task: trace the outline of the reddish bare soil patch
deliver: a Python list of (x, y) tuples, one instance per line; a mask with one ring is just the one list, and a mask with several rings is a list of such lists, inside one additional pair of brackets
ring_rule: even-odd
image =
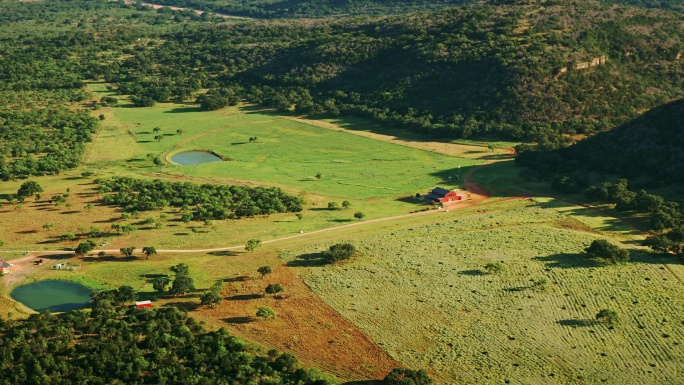
[[(247, 340), (254, 341), (270, 349), (293, 352), (304, 365), (317, 367), (346, 380), (363, 380), (383, 378), (391, 369), (401, 365), (392, 359), (374, 342), (345, 318), (326, 304), (311, 291), (298, 276), (286, 267), (280, 266), (263, 280), (248, 278), (244, 280), (236, 279), (226, 283), (223, 302), (214, 309), (204, 308), (198, 309), (199, 315), (217, 320), (233, 333)], [(281, 283), (286, 289), (281, 298), (275, 298), (271, 295), (261, 296), (269, 283)], [(260, 320), (255, 316), (258, 307), (267, 306), (273, 308), (277, 314), (276, 319)]]

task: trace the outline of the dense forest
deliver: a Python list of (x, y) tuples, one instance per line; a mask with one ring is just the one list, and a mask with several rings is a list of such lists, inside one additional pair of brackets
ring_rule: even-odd
[[(77, 91), (84, 80), (104, 80), (122, 95), (130, 95), (135, 105), (146, 106), (165, 101), (196, 102), (208, 110), (244, 101), (302, 114), (342, 114), (367, 116), (388, 126), (399, 126), (439, 137), (484, 137), (555, 143), (563, 140), (561, 134), (590, 133), (607, 130), (649, 109), (684, 96), (682, 49), (684, 16), (677, 13), (617, 6), (609, 7), (587, 0), (563, 6), (548, 2), (537, 5), (485, 5), (450, 7), (435, 11), (395, 16), (253, 21), (221, 19), (188, 11), (173, 11), (99, 0), (49, 1), (53, 14), (47, 14), (39, 3), (0, 3), (0, 10), (21, 20), (1, 27), (0, 45), (3, 86), (6, 91), (40, 89), (39, 85), (54, 82), (54, 89), (78, 101)], [(45, 17), (42, 29), (31, 28), (30, 17)]]
[(102, 201), (107, 204), (120, 206), (128, 211), (145, 211), (165, 208), (170, 206), (179, 208), (186, 212), (186, 218), (195, 220), (230, 219), (283, 212), (301, 212), (303, 202), (301, 198), (289, 195), (278, 188), (215, 185), (207, 184), (200, 185), (188, 182), (168, 182), (160, 180), (154, 180), (136, 179), (128, 177), (116, 177), (108, 180), (96, 180), (100, 185), (98, 192), (103, 195)]
[(104, 78), (123, 94), (132, 94), (140, 106), (160, 101), (185, 99), (195, 88), (209, 88), (212, 96), (221, 99), (237, 98), (286, 111), (292, 109), (301, 114), (350, 114), (366, 116), (388, 125), (400, 126), (440, 137), (486, 136), (521, 140), (558, 141), (561, 133), (589, 133), (605, 130), (653, 107), (683, 95), (681, 50), (684, 34), (681, 28), (684, 15), (631, 8), (605, 8), (587, 1), (571, 7), (507, 6), (471, 6), (396, 17), (264, 22), (233, 22), (210, 28), (185, 29), (163, 37), (165, 43), (136, 46), (134, 56), (105, 67)]
[(174, 308), (146, 309), (133, 309), (113, 306), (108, 299), (94, 302), (92, 311), (75, 311), (61, 315), (35, 314), (24, 320), (7, 320), (0, 318), (0, 384), (68, 384), (77, 383), (100, 384), (215, 384), (219, 383), (323, 385), (333, 383), (318, 371), (300, 368), (294, 355), (272, 351), (266, 355), (256, 354), (246, 344), (223, 329), (208, 332), (192, 318)]

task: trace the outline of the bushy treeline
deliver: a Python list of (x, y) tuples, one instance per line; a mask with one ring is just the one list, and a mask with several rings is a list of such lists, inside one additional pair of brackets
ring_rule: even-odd
[(298, 212), (302, 210), (303, 199), (288, 194), (276, 187), (269, 188), (261, 187), (231, 186), (204, 184), (200, 185), (188, 182), (170, 182), (159, 180), (149, 180), (126, 177), (116, 177), (106, 180), (95, 180), (100, 184), (99, 191), (103, 195), (102, 201), (107, 204), (120, 206), (128, 211), (138, 211), (159, 210), (170, 206), (183, 209), (186, 213), (186, 218), (198, 220), (219, 219), (228, 219), (286, 212)]
[(107, 300), (95, 301), (92, 312), (76, 311), (58, 316), (45, 313), (31, 315), (27, 320), (8, 321), (0, 318), (0, 384), (70, 384), (74, 383), (103, 384), (217, 384), (221, 383), (242, 384), (262, 384), (323, 385), (333, 383), (318, 371), (300, 368), (294, 355), (272, 351), (265, 357), (250, 350), (245, 343), (230, 334), (223, 328), (216, 331), (206, 331), (192, 318), (174, 308), (152, 309), (130, 309), (115, 307)]
[(215, 12), (225, 14), (246, 16), (260, 18), (317, 17), (339, 15), (380, 15), (395, 14), (430, 10), (444, 7), (475, 3), (474, 0), (363, 0), (356, 1), (338, 0), (292, 0), (288, 1), (268, 0), (253, 1), (249, 0), (228, 1), (222, 0), (158, 0), (154, 3)]
[(647, 8), (655, 8), (671, 10), (684, 13), (684, 3), (680, 0), (601, 0), (602, 3), (611, 4), (622, 4), (642, 7)]
[[(121, 93), (133, 94), (135, 102), (145, 106), (156, 101), (181, 100), (200, 87), (243, 100), (304, 114), (351, 114), (441, 137), (486, 136), (535, 141), (558, 141), (560, 134), (590, 133), (605, 130), (645, 110), (684, 95), (682, 82), (676, 80), (683, 63), (677, 60), (684, 38), (680, 25), (684, 20), (681, 14), (626, 8), (607, 8), (588, 1), (565, 6), (467, 6), (432, 12), (381, 18), (344, 18), (318, 21), (236, 22), (212, 28), (189, 28), (162, 36), (165, 44), (137, 46), (130, 58), (105, 64), (106, 80), (116, 85)], [(225, 104), (220, 99), (214, 104), (201, 100), (207, 110)], [(524, 21), (530, 28), (517, 28)]]

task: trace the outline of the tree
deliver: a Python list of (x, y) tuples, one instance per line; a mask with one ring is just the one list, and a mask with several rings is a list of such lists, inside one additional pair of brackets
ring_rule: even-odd
[(146, 256), (148, 260), (150, 256), (153, 255), (157, 254), (157, 251), (155, 247), (151, 246), (147, 246), (142, 248), (142, 251)]
[(352, 204), (348, 201), (346, 200), (342, 202), (342, 206), (344, 209), (348, 209), (351, 205)]
[(608, 323), (610, 325), (617, 323), (619, 317), (618, 316), (617, 312), (614, 311), (610, 309), (601, 309), (596, 315), (596, 320), (599, 321)]
[(250, 239), (245, 246), (245, 250), (249, 252), (251, 252), (255, 250), (257, 248), (261, 246), (261, 241), (257, 239)]
[(268, 294), (273, 294), (275, 298), (278, 294), (284, 291), (284, 289), (282, 285), (277, 283), (275, 284), (270, 284), (266, 287), (265, 292)]
[(75, 250), (75, 253), (82, 256), (87, 254), (93, 250), (95, 248), (96, 244), (91, 240), (86, 240), (78, 245)]
[(500, 262), (494, 262), (490, 263), (485, 264), (485, 270), (491, 274), (495, 274), (499, 273), (503, 271), (504, 265)]
[(327, 206), (329, 210), (334, 210), (338, 208), (338, 203), (336, 202), (328, 202)]
[(177, 275), (189, 275), (189, 267), (186, 263), (181, 263), (172, 267), (169, 269)]
[(28, 181), (23, 183), (20, 187), (17, 192), (17, 198), (21, 201), (30, 196), (44, 191), (38, 183), (34, 181)]
[(193, 279), (187, 275), (176, 275), (169, 292), (174, 295), (182, 295), (188, 292), (195, 291), (194, 283)]
[(272, 308), (268, 307), (261, 307), (256, 311), (256, 316), (265, 320), (269, 318), (276, 317), (277, 315), (275, 311)]
[(316, 179), (319, 180), (322, 178), (322, 175), (319, 171), (315, 176)]
[(171, 288), (169, 291), (170, 293), (175, 295), (182, 294), (195, 290), (194, 284), (194, 280), (189, 276), (189, 268), (187, 264), (181, 263), (170, 268), (176, 275)]
[(155, 137), (154, 135), (154, 140), (158, 142), (162, 140), (165, 137), (162, 135), (156, 135)]
[(159, 133), (161, 131), (160, 127), (156, 127), (151, 130), (155, 133)]
[(272, 271), (270, 267), (271, 266), (262, 266), (257, 269), (257, 271), (261, 276), (262, 279), (267, 275), (271, 273)]
[(135, 251), (135, 246), (131, 246), (133, 247), (124, 247), (120, 248), (120, 252), (126, 257), (132, 257), (132, 256)]
[(161, 294), (163, 294), (163, 293), (168, 285), (171, 281), (170, 278), (166, 276), (161, 276), (163, 277), (158, 277), (152, 280), (153, 288)]
[(351, 258), (356, 252), (356, 249), (354, 245), (350, 243), (338, 243), (330, 246), (328, 250), (322, 253), (323, 260), (328, 263), (333, 263)]
[(359, 212), (354, 213), (354, 218), (359, 219), (357, 220), (362, 220), (365, 216), (366, 215), (362, 212), (358, 211)]
[(384, 378), (384, 382), (389, 385), (427, 385), (432, 383), (431, 379), (426, 371), (422, 369), (417, 371), (409, 369), (403, 368), (395, 368)]
[(296, 216), (299, 220), (302, 220), (304, 217), (305, 216), (301, 213), (297, 213)]
[(176, 132), (177, 135), (183, 135), (184, 131), (184, 130), (181, 129), (177, 129)]
[(211, 308), (215, 308), (216, 305), (222, 301), (222, 298), (220, 294), (212, 290), (210, 290), (200, 295), (200, 298), (201, 304), (207, 306)]
[(130, 302), (135, 300), (136, 298), (135, 290), (129, 286), (120, 286), (116, 291), (115, 302), (118, 304), (122, 304), (126, 302)]
[(587, 256), (608, 261), (614, 264), (620, 262), (628, 262), (630, 257), (628, 251), (610, 243), (606, 240), (600, 239), (602, 240), (594, 240), (589, 247), (584, 250)]
[(54, 223), (47, 222), (42, 226), (43, 228), (44, 229), (48, 231), (54, 227)]

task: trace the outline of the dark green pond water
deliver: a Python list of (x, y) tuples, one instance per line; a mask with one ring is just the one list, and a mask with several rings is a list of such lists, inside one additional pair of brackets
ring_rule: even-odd
[(92, 290), (82, 285), (72, 282), (56, 280), (46, 280), (20, 286), (14, 289), (10, 294), (11, 298), (21, 303), (34, 310), (39, 311), (62, 312), (74, 310), (86, 307), (91, 299)]
[(183, 165), (192, 165), (213, 162), (219, 162), (224, 160), (219, 157), (209, 152), (195, 151), (189, 151), (176, 154), (171, 157), (171, 161), (178, 164)]

